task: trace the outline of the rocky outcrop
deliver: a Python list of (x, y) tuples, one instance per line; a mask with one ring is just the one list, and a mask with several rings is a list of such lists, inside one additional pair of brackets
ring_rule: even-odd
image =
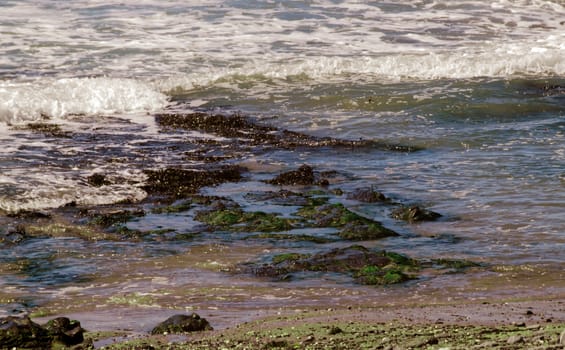
[(73, 346), (84, 342), (83, 330), (79, 322), (62, 317), (51, 320), (46, 325), (42, 326), (34, 322), (28, 316), (20, 318), (10, 316), (0, 319), (0, 348), (37, 349), (51, 349), (54, 344), (58, 344), (64, 346)]

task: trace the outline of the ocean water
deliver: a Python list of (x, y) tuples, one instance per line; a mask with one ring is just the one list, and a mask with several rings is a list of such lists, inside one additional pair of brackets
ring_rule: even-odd
[[(389, 240), (382, 245), (418, 256), (443, 255), (507, 264), (539, 264), (559, 270), (565, 262), (565, 20), (565, 2), (557, 0), (432, 0), (364, 1), (345, 0), (195, 1), (12, 0), (0, 2), (0, 213), (4, 215), (24, 210), (43, 211), (73, 202), (80, 205), (111, 204), (128, 199), (138, 201), (145, 198), (143, 169), (187, 165), (183, 159), (169, 153), (166, 146), (177, 141), (207, 136), (160, 133), (153, 116), (164, 111), (205, 111), (248, 115), (272, 125), (315, 135), (353, 139), (367, 139), (423, 147), (424, 151), (409, 153), (366, 151), (355, 157), (336, 151), (251, 155), (243, 161), (277, 165), (283, 170), (307, 162), (318, 169), (346, 171), (358, 179), (351, 187), (372, 186), (396, 199), (418, 203), (445, 215), (449, 219), (415, 226), (396, 223), (367, 206), (356, 210), (380, 218), (406, 236), (402, 241)], [(75, 137), (52, 137), (26, 130), (26, 123), (54, 123)], [(108, 186), (89, 187), (86, 177), (102, 172), (122, 182)], [(461, 243), (453, 245), (432, 244), (422, 236), (456, 237)], [(32, 244), (10, 251), (11, 255), (28, 255), (38, 248)], [(69, 243), (54, 239), (41, 245), (54, 251)], [(100, 261), (92, 258), (80, 275)], [(77, 242), (77, 250), (90, 249)]]

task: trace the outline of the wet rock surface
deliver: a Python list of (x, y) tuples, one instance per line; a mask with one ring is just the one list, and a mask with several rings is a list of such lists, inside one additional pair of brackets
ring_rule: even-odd
[(49, 321), (46, 325), (42, 326), (34, 322), (28, 316), (20, 318), (9, 316), (0, 319), (0, 348), (5, 349), (11, 348), (26, 349), (51, 349), (54, 344), (58, 344), (62, 346), (71, 346), (81, 344), (84, 342), (83, 330), (78, 321), (72, 321), (67, 318), (61, 317)]
[[(156, 120), (164, 132), (201, 131), (229, 139), (199, 139), (196, 147), (171, 147), (171, 152), (182, 152), (186, 159), (203, 161), (203, 164), (143, 170), (145, 182), (131, 183), (147, 192), (148, 198), (140, 202), (127, 202), (87, 207), (76, 204), (44, 213), (23, 211), (12, 216), (12, 225), (0, 232), (0, 244), (15, 245), (30, 238), (47, 237), (72, 237), (86, 240), (123, 241), (128, 245), (146, 240), (152, 243), (176, 240), (190, 242), (196, 235), (207, 236), (198, 243), (216, 245), (215, 236), (229, 249), (234, 240), (243, 245), (267, 242), (265, 251), (276, 249), (252, 262), (232, 264), (213, 271), (250, 274), (254, 277), (285, 281), (322, 274), (342, 274), (354, 283), (377, 286), (402, 283), (419, 278), (423, 269), (446, 270), (446, 273), (460, 272), (479, 265), (461, 260), (413, 259), (408, 256), (380, 249), (374, 241), (401, 236), (394, 230), (383, 226), (377, 215), (369, 215), (357, 208), (377, 206), (399, 214), (392, 214), (396, 219), (414, 222), (436, 219), (439, 214), (416, 207), (402, 207), (371, 187), (358, 188), (345, 194), (339, 187), (341, 182), (354, 182), (355, 178), (348, 178), (346, 169), (320, 169), (307, 164), (281, 172), (281, 166), (262, 172), (259, 179), (235, 162), (242, 154), (284, 149), (334, 147), (347, 151), (363, 147), (375, 147), (405, 152), (417, 150), (407, 146), (390, 146), (371, 141), (352, 141), (313, 137), (299, 133), (261, 125), (241, 116), (226, 116), (198, 113), (159, 115)], [(78, 344), (82, 333), (79, 322), (56, 318), (47, 326), (30, 327), (28, 333), (36, 332), (35, 338), (55, 340), (70, 344)], [(154, 329), (153, 334), (180, 333), (211, 329), (207, 321), (195, 315), (176, 315)], [(22, 276), (41, 277), (51, 272), (56, 253), (44, 258), (27, 258), (8, 262)], [(234, 197), (241, 199), (242, 204), (232, 198), (207, 195), (207, 190), (215, 186), (249, 180), (253, 185)], [(115, 178), (101, 172), (82, 179), (86, 186), (97, 187), (110, 185)], [(148, 216), (159, 217), (161, 226), (154, 229), (134, 228), (130, 224)], [(168, 218), (181, 218), (187, 222), (194, 220), (200, 223), (186, 230), (168, 227)], [(70, 275), (60, 280), (68, 284), (86, 281), (85, 276)], [(172, 249), (164, 250), (155, 254), (179, 254)], [(215, 262), (199, 262), (198, 268)], [(312, 338), (304, 337), (304, 344), (312, 342)], [(18, 327), (14, 320), (8, 327)], [(297, 186), (290, 190), (284, 186)]]
[(151, 334), (168, 334), (183, 333), (214, 330), (206, 319), (202, 318), (196, 313), (192, 313), (191, 315), (183, 315), (181, 314), (172, 316), (158, 325), (152, 329)]
[(148, 178), (146, 184), (142, 188), (150, 194), (165, 194), (177, 198), (187, 197), (195, 193), (203, 187), (218, 185), (225, 182), (238, 182), (241, 178), (242, 169), (237, 166), (225, 166), (218, 169), (191, 170), (170, 168), (159, 170), (146, 170), (145, 172)]
[(320, 138), (297, 132), (277, 128), (261, 124), (241, 115), (233, 115), (211, 114), (199, 112), (184, 114), (180, 113), (160, 114), (156, 116), (157, 123), (166, 130), (176, 129), (195, 130), (204, 132), (231, 139), (242, 145), (289, 149), (305, 147), (335, 147), (358, 148), (369, 147), (392, 151), (411, 152), (420, 150), (419, 148), (411, 146), (382, 143), (374, 140), (344, 140), (326, 137)]
[(406, 207), (402, 206), (402, 207), (395, 209), (391, 214), (392, 217), (399, 220), (403, 220), (412, 223), (427, 221), (434, 221), (443, 216), (438, 213), (425, 209), (421, 208), (417, 206)]
[(266, 182), (275, 185), (290, 185), (294, 186), (299, 185), (313, 185), (316, 180), (314, 175), (314, 171), (312, 167), (307, 165), (303, 165), (296, 170), (291, 171), (283, 173), (277, 176), (273, 179)]

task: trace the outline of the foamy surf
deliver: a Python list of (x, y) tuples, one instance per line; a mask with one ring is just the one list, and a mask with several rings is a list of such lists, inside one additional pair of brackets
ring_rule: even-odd
[(8, 81), (0, 82), (0, 121), (11, 124), (37, 120), (43, 117), (61, 118), (68, 115), (92, 115), (149, 112), (163, 108), (167, 102), (166, 96), (153, 88), (150, 84), (134, 79), (126, 79), (100, 77), (96, 78), (69, 78), (52, 80), (44, 79), (22, 82)]

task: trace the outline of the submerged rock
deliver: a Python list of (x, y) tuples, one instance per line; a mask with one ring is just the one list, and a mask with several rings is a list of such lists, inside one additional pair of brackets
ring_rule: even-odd
[(87, 177), (87, 180), (88, 184), (94, 187), (100, 187), (105, 185), (109, 185), (112, 183), (111, 182), (107, 180), (105, 174), (96, 173)]
[(40, 133), (46, 136), (54, 137), (59, 138), (68, 138), (73, 137), (71, 133), (67, 131), (63, 131), (60, 125), (47, 123), (35, 122), (37, 123), (29, 123), (20, 129), (26, 129), (32, 131), (36, 133)]
[(344, 205), (339, 203), (333, 204), (321, 204), (318, 202), (300, 209), (296, 214), (307, 220), (313, 227), (333, 227), (341, 229), (338, 235), (342, 238), (355, 241), (381, 239), (381, 238), (397, 236), (397, 233), (384, 227), (380, 222), (363, 217), (347, 209)]
[(189, 332), (202, 331), (213, 330), (209, 323), (206, 319), (202, 318), (196, 313), (192, 313), (191, 315), (176, 315), (172, 316), (163, 322), (157, 325), (151, 332), (152, 334), (175, 333), (185, 333)]
[(441, 217), (442, 215), (438, 213), (429, 210), (423, 209), (417, 206), (413, 206), (411, 207), (401, 207), (394, 210), (391, 214), (393, 218), (410, 222), (410, 223), (426, 221), (433, 221)]
[(392, 284), (404, 282), (413, 278), (406, 272), (419, 270), (419, 262), (400, 254), (381, 251), (373, 251), (359, 245), (349, 247), (333, 249), (329, 251), (316, 254), (288, 253), (276, 255), (272, 258), (272, 263), (267, 264), (242, 266), (243, 271), (262, 277), (272, 278), (276, 280), (289, 280), (292, 273), (299, 272), (325, 272), (350, 274), (358, 284)]
[(314, 172), (312, 167), (307, 165), (303, 165), (296, 170), (283, 173), (271, 180), (267, 181), (267, 183), (275, 185), (289, 185), (293, 186), (298, 185), (312, 185), (315, 183), (315, 179)]
[(186, 114), (160, 114), (156, 116), (157, 123), (165, 129), (175, 129), (196, 130), (214, 134), (231, 139), (236, 139), (240, 145), (271, 147), (290, 149), (305, 147), (343, 147), (352, 148), (367, 147), (378, 148), (392, 151), (409, 152), (418, 151), (416, 147), (383, 143), (372, 140), (345, 140), (327, 137), (321, 138), (308, 135), (298, 132), (281, 129), (266, 125), (262, 125), (250, 119), (240, 115), (227, 115), (200, 113), (190, 113)]
[(384, 202), (389, 202), (390, 200), (383, 194), (379, 192), (374, 190), (373, 188), (368, 187), (366, 188), (360, 188), (352, 192), (347, 195), (347, 199), (354, 200), (367, 203)]

